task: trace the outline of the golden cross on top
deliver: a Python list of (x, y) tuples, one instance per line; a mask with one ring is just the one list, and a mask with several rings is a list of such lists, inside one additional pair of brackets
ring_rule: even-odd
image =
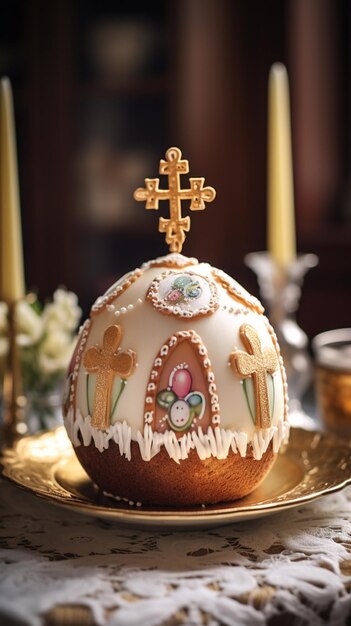
[(168, 200), (170, 207), (170, 217), (166, 219), (161, 217), (159, 221), (159, 232), (166, 232), (166, 242), (170, 245), (170, 252), (181, 252), (185, 237), (185, 232), (190, 231), (190, 217), (183, 217), (181, 211), (181, 200), (190, 200), (190, 210), (205, 210), (205, 201), (210, 202), (214, 200), (216, 193), (212, 187), (204, 187), (205, 177), (189, 178), (190, 189), (181, 189), (180, 175), (189, 173), (189, 161), (182, 158), (181, 150), (173, 146), (166, 151), (166, 160), (160, 159), (159, 173), (168, 176), (168, 189), (159, 189), (159, 178), (145, 178), (145, 188), (138, 188), (134, 193), (134, 198), (139, 201), (146, 201), (146, 209), (159, 209), (159, 200)]

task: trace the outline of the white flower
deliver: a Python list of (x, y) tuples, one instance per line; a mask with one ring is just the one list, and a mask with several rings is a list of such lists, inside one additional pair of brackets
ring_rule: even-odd
[(77, 326), (82, 312), (78, 304), (78, 299), (75, 293), (62, 289), (57, 289), (54, 294), (52, 303), (45, 305), (43, 313), (43, 321), (45, 328), (49, 333), (57, 329), (66, 331), (71, 333), (74, 332)]
[[(28, 389), (33, 389), (37, 387), (46, 391), (54, 386), (67, 369), (77, 340), (74, 334), (81, 315), (81, 310), (78, 305), (77, 296), (73, 293), (59, 288), (54, 294), (52, 303), (46, 305), (40, 314), (40, 304), (36, 301), (32, 307), (29, 301), (33, 302), (33, 298), (21, 301), (16, 306), (15, 314), (16, 334), (16, 341), (20, 348), (23, 376)], [(4, 370), (6, 355), (8, 351), (8, 308), (6, 303), (0, 302), (0, 373)]]
[(38, 357), (38, 362), (40, 370), (45, 374), (51, 374), (66, 370), (69, 364), (76, 342), (76, 337), (73, 338), (68, 334), (62, 330), (57, 329), (47, 335), (39, 346)]
[(16, 309), (17, 339), (18, 345), (25, 347), (33, 345), (39, 341), (43, 333), (43, 322), (41, 317), (37, 314), (29, 303), (25, 300), (18, 302)]

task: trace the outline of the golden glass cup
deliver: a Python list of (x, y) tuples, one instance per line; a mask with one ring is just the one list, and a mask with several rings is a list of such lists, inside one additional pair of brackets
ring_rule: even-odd
[(315, 373), (317, 405), (321, 417), (326, 427), (340, 434), (351, 436), (351, 328), (345, 328), (328, 331), (317, 335), (312, 342), (316, 360), (316, 369)]

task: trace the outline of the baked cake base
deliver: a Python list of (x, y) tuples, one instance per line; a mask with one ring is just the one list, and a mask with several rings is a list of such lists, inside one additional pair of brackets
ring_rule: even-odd
[(189, 456), (178, 464), (171, 459), (164, 448), (149, 461), (143, 461), (138, 444), (134, 440), (131, 444), (131, 461), (120, 454), (118, 445), (111, 440), (109, 446), (103, 453), (98, 451), (93, 442), (89, 445), (76, 447), (75, 452), (80, 462), (89, 476), (100, 489), (115, 496), (144, 504), (176, 506), (211, 504), (235, 500), (251, 493), (265, 477), (274, 463), (277, 455), (273, 453), (272, 442), (260, 460), (255, 460), (249, 450), (247, 456), (243, 457), (230, 451), (226, 459), (208, 458), (202, 461), (195, 450), (190, 450)]

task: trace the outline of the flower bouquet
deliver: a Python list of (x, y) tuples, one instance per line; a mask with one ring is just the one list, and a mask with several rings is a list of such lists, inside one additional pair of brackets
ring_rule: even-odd
[[(30, 294), (17, 304), (15, 318), (17, 333), (17, 342), (20, 352), (23, 386), (23, 390), (27, 400), (27, 425), (30, 431), (34, 431), (54, 427), (61, 418), (61, 404), (63, 380), (76, 342), (76, 331), (81, 315), (77, 297), (74, 293), (63, 289), (57, 289), (53, 296), (53, 300), (43, 306), (34, 294)], [(4, 372), (8, 347), (8, 336), (7, 305), (0, 301), (0, 373)]]

